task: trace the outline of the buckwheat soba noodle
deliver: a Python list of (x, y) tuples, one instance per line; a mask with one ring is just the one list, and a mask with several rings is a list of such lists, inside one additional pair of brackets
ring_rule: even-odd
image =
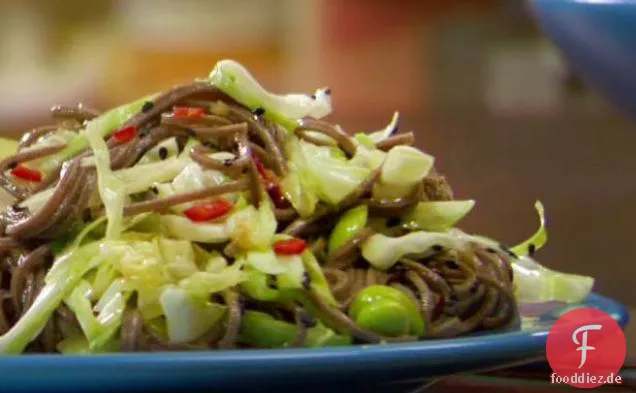
[(351, 135), (325, 118), (331, 110), (330, 89), (318, 89), (314, 95), (276, 95), (265, 91), (240, 64), (228, 60), (218, 63), (209, 78), (173, 88), (103, 113), (84, 106), (56, 106), (50, 111), (55, 123), (26, 132), (16, 153), (0, 162), (0, 186), (13, 198), (0, 215), (0, 354), (31, 352), (85, 353), (325, 346), (399, 342), (453, 337), (477, 331), (505, 328), (517, 321), (519, 293), (526, 294), (531, 283), (516, 267), (526, 263), (546, 278), (561, 274), (542, 267), (527, 257), (546, 241), (542, 206), (537, 204), (543, 225), (532, 238), (511, 250), (490, 239), (461, 232), (455, 224), (473, 208), (474, 200), (456, 200), (444, 176), (435, 170), (434, 157), (412, 146), (415, 133), (399, 131), (397, 113), (384, 130)]

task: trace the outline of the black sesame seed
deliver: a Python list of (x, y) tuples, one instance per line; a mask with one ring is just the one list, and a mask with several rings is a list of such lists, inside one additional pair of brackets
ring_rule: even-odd
[(310, 328), (315, 327), (317, 324), (317, 320), (310, 315), (304, 312), (303, 312), (300, 317), (300, 321), (305, 327)]
[(439, 253), (439, 252), (443, 251), (443, 247), (440, 245), (434, 244), (436, 245), (434, 245), (430, 248), (435, 252)]
[(267, 280), (266, 283), (268, 288), (273, 289), (277, 289), (276, 280), (277, 279), (275, 275), (271, 275), (271, 274), (267, 276)]
[(331, 88), (326, 88), (324, 91), (324, 92), (326, 95), (330, 95), (332, 91)]
[(308, 273), (306, 272), (304, 272), (303, 276), (302, 285), (304, 289), (309, 290), (310, 288), (310, 281), (311, 281)]
[[(214, 303), (223, 303), (224, 301), (222, 297), (222, 296), (217, 293), (211, 293), (208, 299), (209, 302)], [(134, 292), (135, 294), (137, 293), (135, 292)]]
[(210, 148), (214, 147), (213, 146), (213, 144), (209, 141), (205, 141), (201, 144), (205, 147)]
[(7, 167), (10, 169), (13, 169), (17, 167), (18, 165), (19, 164), (15, 161), (14, 161), (7, 163)]
[(159, 157), (161, 160), (165, 160), (166, 159), (168, 155), (168, 151), (166, 147), (163, 146), (159, 148), (158, 153)]
[(536, 250), (536, 248), (535, 244), (532, 243), (528, 245), (528, 256), (533, 256)]
[(486, 248), (486, 251), (489, 253), (496, 254), (497, 252), (496, 250), (490, 247)]
[(402, 220), (398, 217), (389, 217), (386, 222), (386, 226), (390, 228), (393, 227), (400, 225), (401, 221)]
[(316, 95), (314, 94), (313, 93), (310, 97), (314, 100), (316, 99)]
[(223, 161), (223, 165), (227, 167), (229, 167), (233, 165), (234, 160), (232, 159), (227, 159)]
[(451, 269), (458, 269), (459, 267), (458, 263), (456, 261), (452, 260), (448, 260), (447, 262), (446, 260), (446, 266)]
[(178, 153), (181, 153), (185, 147), (185, 145), (187, 141), (185, 138), (185, 137), (180, 136), (176, 138)]
[(141, 109), (142, 112), (145, 113), (149, 111), (154, 107), (154, 103), (150, 101), (148, 101), (144, 103)]
[(254, 115), (257, 116), (261, 116), (265, 114), (265, 109), (261, 107), (257, 107), (253, 112)]

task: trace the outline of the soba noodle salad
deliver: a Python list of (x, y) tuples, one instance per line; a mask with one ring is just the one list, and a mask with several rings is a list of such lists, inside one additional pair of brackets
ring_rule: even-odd
[(516, 325), (519, 302), (579, 301), (589, 293), (593, 279), (554, 271), (537, 264), (530, 256), (547, 240), (542, 205), (537, 203), (541, 227), (530, 239), (510, 249), (491, 239), (463, 232), (455, 226), (474, 207), (474, 200), (455, 200), (448, 182), (435, 168), (434, 157), (413, 147), (414, 133), (400, 132), (398, 114), (380, 131), (350, 135), (324, 118), (331, 112), (330, 89), (322, 88), (311, 94), (276, 95), (265, 90), (240, 64), (226, 59), (218, 63), (209, 76), (101, 113), (85, 106), (51, 108), (55, 124), (30, 131), (20, 140), (17, 152), (0, 163), (0, 184), (10, 197), (0, 216), (0, 354), (43, 352), (79, 354), (125, 351), (204, 350), (239, 348), (314, 347), (446, 338)]

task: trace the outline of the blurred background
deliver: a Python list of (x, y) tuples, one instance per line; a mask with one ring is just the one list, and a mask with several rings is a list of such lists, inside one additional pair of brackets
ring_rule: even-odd
[(547, 207), (551, 240), (539, 257), (547, 266), (597, 277), (597, 290), (636, 306), (633, 282), (636, 272), (636, 262), (629, 252), (636, 236), (635, 125), (620, 117), (611, 106), (579, 82), (557, 51), (537, 30), (522, 0), (396, 0), (390, 1), (368, 0), (97, 0), (17, 1), (0, 0), (0, 132), (14, 136), (48, 120), (48, 109), (54, 104), (72, 104), (81, 101), (102, 109), (208, 74), (218, 58), (233, 58), (245, 64), (267, 88), (278, 92), (295, 91), (309, 92), (320, 86), (332, 86), (335, 111), (332, 118), (350, 132), (383, 128), (396, 108), (402, 112), (403, 129), (417, 132), (419, 147), (436, 155), (438, 169), (449, 177), (458, 198), (477, 198), (477, 208), (464, 224), (465, 229), (491, 235), (513, 245), (533, 232), (537, 225), (533, 202), (540, 198)]

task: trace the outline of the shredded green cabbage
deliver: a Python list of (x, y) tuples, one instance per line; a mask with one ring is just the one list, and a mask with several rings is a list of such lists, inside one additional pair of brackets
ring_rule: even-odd
[[(301, 217), (309, 217), (314, 213), (317, 205), (320, 201), (336, 205), (357, 188), (370, 173), (381, 165), (387, 154), (377, 149), (358, 148), (354, 157), (348, 160), (340, 149), (323, 146), (317, 146), (300, 140), (294, 136), (288, 136), (285, 148), (287, 157), (289, 157), (289, 173), (281, 182), (283, 192), (292, 205), (298, 212)], [(342, 155), (335, 155), (333, 151), (337, 151)]]
[(207, 302), (199, 298), (192, 298), (184, 289), (172, 287), (167, 287), (162, 292), (160, 301), (166, 321), (169, 340), (172, 343), (188, 343), (198, 338), (216, 324), (221, 322), (226, 312), (226, 308), (218, 304)]
[[(233, 173), (204, 169), (190, 158), (191, 149), (203, 142), (191, 137), (180, 152), (181, 141), (171, 137), (145, 152), (135, 166), (117, 171), (110, 170), (110, 155), (104, 139), (135, 115), (153, 95), (111, 110), (87, 123), (80, 133), (60, 129), (38, 140), (31, 148), (67, 144), (61, 151), (30, 163), (46, 174), (88, 147), (94, 155), (83, 159), (81, 165), (96, 167), (97, 187), (88, 207), (104, 206), (105, 216), (88, 223), (77, 221), (50, 244), (56, 257), (33, 304), (0, 340), (0, 354), (19, 354), (37, 337), (60, 305), (65, 304), (77, 318), (78, 326), (68, 326), (56, 348), (61, 352), (75, 354), (98, 353), (120, 350), (119, 335), (126, 307), (134, 302), (144, 321), (144, 328), (174, 344), (193, 342), (226, 320), (227, 306), (215, 303), (216, 295), (239, 289), (249, 299), (292, 307), (298, 304), (319, 321), (307, 330), (306, 346), (345, 345), (352, 343), (351, 336), (338, 334), (323, 324), (329, 321), (306, 296), (310, 289), (333, 307), (340, 307), (321, 266), (311, 249), (300, 249), (298, 255), (281, 255), (274, 252), (276, 241), (293, 239), (289, 235), (278, 233), (282, 227), (275, 217), (283, 209), (264, 192), (257, 208), (246, 191), (222, 195), (235, 204), (228, 214), (206, 222), (193, 222), (185, 212), (197, 202), (184, 203), (158, 212), (123, 217), (124, 204), (151, 198), (150, 188), (163, 198), (214, 187), (232, 180)], [(476, 201), (422, 201), (395, 217), (408, 234), (390, 237), (389, 218), (366, 204), (366, 194), (358, 206), (342, 206), (342, 200), (355, 193), (370, 176), (381, 173), (371, 192), (374, 200), (404, 198), (417, 189), (433, 167), (435, 158), (411, 146), (397, 145), (387, 152), (377, 149), (376, 144), (391, 137), (398, 127), (399, 115), (397, 111), (383, 130), (355, 136), (356, 153), (349, 158), (332, 137), (311, 130), (307, 132), (321, 143), (312, 144), (285, 130), (293, 130), (304, 117), (322, 118), (332, 112), (328, 89), (319, 89), (314, 96), (298, 94), (280, 95), (269, 93), (241, 65), (228, 59), (219, 62), (206, 80), (251, 110), (260, 109), (276, 128), (276, 142), (284, 146), (288, 170), (280, 179), (262, 179), (278, 182), (285, 197), (302, 219), (311, 217), (323, 209), (333, 210), (341, 217), (319, 236), (331, 233), (326, 246), (327, 257), (366, 227), (377, 231), (360, 244), (362, 257), (374, 268), (385, 272), (405, 257), (421, 260), (444, 249), (463, 251), (478, 245), (493, 248), (493, 256), (507, 251), (513, 269), (515, 294), (518, 302), (581, 302), (591, 291), (594, 281), (591, 277), (562, 273), (537, 264), (529, 256), (544, 245), (548, 238), (543, 204), (535, 203), (541, 227), (529, 239), (509, 250), (489, 238), (464, 233), (454, 226), (473, 209)], [(262, 311), (246, 310), (238, 342), (261, 347), (287, 346), (297, 338), (298, 327)], [(20, 205), (36, 213), (56, 191), (55, 186), (23, 200)], [(207, 155), (221, 161), (237, 159), (235, 153), (214, 150)], [(221, 114), (225, 103), (209, 103), (212, 114)], [(219, 149), (212, 137), (205, 148)]]
[(244, 274), (241, 269), (243, 265), (240, 261), (236, 261), (231, 266), (227, 267), (220, 271), (214, 273), (202, 271), (197, 272), (182, 280), (178, 283), (178, 287), (186, 291), (191, 297), (201, 299), (209, 299), (210, 294), (219, 292), (239, 285), (245, 278)]
[(57, 258), (53, 266), (45, 278), (45, 284), (32, 305), (18, 321), (12, 326), (10, 330), (0, 337), (0, 354), (20, 354), (28, 344), (32, 340), (39, 334), (67, 294), (74, 288), (85, 273), (101, 262), (99, 255), (99, 243), (93, 243), (73, 250)]
[[(226, 261), (220, 254), (206, 251), (192, 245), (189, 241), (170, 239), (158, 236), (149, 239), (141, 234), (128, 233), (119, 241), (104, 240), (73, 249), (69, 254), (78, 253), (74, 265), (58, 263), (49, 273), (46, 280), (54, 282), (75, 278), (78, 283), (70, 282), (67, 290), (73, 288), (68, 296), (62, 297), (78, 318), (89, 349), (96, 352), (110, 343), (119, 327), (127, 299), (133, 292), (137, 293), (137, 305), (145, 320), (149, 321), (160, 316), (166, 317), (170, 337), (177, 342), (207, 323), (196, 318), (210, 315), (211, 306), (206, 303), (210, 295), (238, 285), (244, 279), (240, 261), (228, 267)], [(174, 324), (186, 313), (194, 308), (200, 311), (199, 316), (180, 326)], [(92, 282), (81, 278), (94, 269)], [(85, 266), (75, 265), (86, 260), (86, 256), (91, 256)], [(187, 295), (187, 299), (178, 296), (181, 292)], [(51, 303), (52, 310), (58, 306)], [(60, 300), (56, 297), (51, 302)]]
[[(227, 176), (218, 171), (210, 170), (203, 170), (197, 163), (188, 163), (183, 169), (174, 179), (172, 182), (172, 188), (176, 194), (196, 191), (222, 184), (227, 181)], [(191, 202), (176, 206), (175, 210), (180, 211), (188, 208), (192, 206)], [(234, 200), (237, 197), (227, 194), (222, 197)]]
[[(30, 146), (20, 149), (20, 152), (26, 152), (32, 150), (36, 150), (45, 147), (67, 145), (73, 142), (78, 136), (77, 132), (62, 128), (58, 128), (58, 129), (41, 137), (32, 144)], [(48, 157), (47, 158), (31, 161), (30, 165), (37, 167), (42, 163), (47, 161)]]
[(286, 271), (286, 267), (277, 257), (277, 256), (272, 249), (267, 249), (265, 250), (256, 250), (247, 252), (244, 258), (247, 265), (263, 273), (275, 275), (280, 274)]
[[(126, 121), (139, 112), (144, 104), (148, 101), (150, 101), (157, 95), (153, 94), (141, 98), (133, 102), (113, 109), (88, 122), (89, 125), (93, 123), (99, 124), (97, 132), (99, 132), (102, 139), (121, 127)], [(86, 135), (80, 133), (79, 137), (74, 138), (62, 151), (50, 156), (44, 161), (40, 167), (45, 173), (49, 173), (53, 170), (61, 165), (61, 163), (79, 153), (89, 145)]]
[(184, 279), (197, 272), (199, 268), (196, 263), (194, 249), (191, 242), (186, 240), (177, 240), (160, 237), (156, 238), (159, 251), (162, 258), (165, 261), (168, 273), (177, 279)]
[(399, 112), (395, 111), (390, 122), (384, 129), (374, 132), (367, 134), (358, 134), (361, 135), (367, 135), (374, 145), (377, 143), (382, 141), (390, 137), (397, 129), (399, 122)]
[(161, 219), (168, 235), (174, 237), (194, 242), (209, 243), (222, 243), (228, 240), (230, 237), (226, 223), (196, 223), (183, 216), (173, 215), (163, 215)]
[(394, 146), (387, 154), (382, 167), (381, 177), (380, 182), (375, 185), (373, 191), (374, 197), (378, 199), (404, 197), (411, 193), (415, 185), (423, 180), (432, 168), (434, 163), (433, 157), (417, 149), (410, 146)]
[[(245, 265), (258, 272), (277, 276), (277, 280), (278, 288), (285, 289), (302, 288), (303, 275), (305, 271), (303, 261), (300, 255), (278, 255), (271, 249), (248, 251), (243, 255), (238, 257), (239, 260), (244, 261)], [(284, 235), (276, 235), (274, 241), (290, 239), (291, 237)]]
[(348, 161), (339, 159), (332, 156), (329, 148), (315, 145), (300, 140), (300, 149), (307, 162), (306, 170), (308, 175), (313, 181), (314, 191), (319, 200), (335, 205), (341, 201), (348, 195), (354, 191), (371, 172), (370, 168), (357, 164), (353, 159)]
[(211, 273), (220, 273), (224, 268), (228, 266), (228, 263), (226, 259), (220, 252), (216, 251), (207, 251), (202, 248), (198, 246), (194, 245), (195, 259), (197, 262), (198, 266), (202, 267), (203, 271)]
[(417, 231), (398, 237), (391, 237), (381, 234), (374, 234), (362, 244), (361, 248), (363, 257), (373, 266), (380, 270), (387, 270), (392, 266), (401, 258), (405, 256), (413, 256), (424, 257), (432, 254), (434, 245), (455, 249), (463, 249), (465, 246), (465, 242), (458, 238), (450, 234), (433, 232)]
[(172, 180), (185, 171), (188, 165), (187, 161), (177, 158), (169, 158), (163, 161), (144, 164), (139, 164), (129, 168), (114, 171), (113, 174), (119, 181), (125, 185), (125, 190), (126, 194), (133, 194), (147, 190), (157, 183), (161, 183)]
[(118, 276), (118, 272), (114, 265), (111, 263), (106, 262), (101, 264), (95, 271), (90, 283), (92, 287), (92, 292), (96, 298), (101, 298), (104, 293), (111, 288), (111, 286)]
[(251, 205), (234, 213), (227, 219), (226, 224), (227, 232), (234, 243), (241, 248), (245, 250), (266, 250), (271, 244), (277, 228), (277, 221), (268, 198), (264, 198), (258, 209)]
[(526, 256), (531, 255), (534, 251), (538, 250), (544, 246), (548, 239), (544, 207), (540, 201), (535, 201), (535, 208), (539, 217), (540, 226), (533, 236), (532, 236), (527, 240), (511, 249), (517, 256)]
[(120, 344), (117, 336), (114, 337), (99, 348), (91, 348), (88, 341), (82, 333), (76, 333), (59, 342), (57, 345), (57, 350), (61, 353), (67, 355), (85, 355), (118, 352), (120, 349)]
[(367, 168), (371, 170), (375, 170), (381, 166), (384, 162), (387, 156), (386, 152), (379, 150), (374, 147), (368, 148), (364, 146), (358, 146), (356, 152), (355, 156), (348, 162), (355, 166), (359, 166)]
[[(117, 184), (123, 184), (127, 195), (133, 194), (148, 190), (157, 183), (171, 181), (184, 171), (189, 161), (186, 159), (173, 157), (159, 162), (151, 162), (144, 164), (139, 164), (132, 167), (110, 172), (116, 180)], [(49, 199), (55, 191), (57, 187), (53, 187), (34, 194), (20, 203), (20, 207), (27, 208), (33, 212), (37, 212)], [(157, 184), (165, 197), (175, 193), (173, 188), (166, 189), (162, 187), (171, 186), (170, 184)], [(82, 166), (95, 166), (96, 158), (93, 156), (83, 159)], [(94, 206), (101, 204), (99, 193), (95, 193), (88, 204)]]
[(327, 89), (320, 89), (316, 91), (313, 98), (308, 95), (298, 94), (277, 95), (266, 91), (243, 66), (232, 60), (220, 60), (209, 75), (210, 82), (240, 103), (253, 110), (257, 108), (264, 108), (265, 116), (291, 130), (296, 127), (295, 120), (307, 116), (321, 118), (331, 113), (331, 100)]
[[(86, 280), (81, 280), (71, 293), (63, 300), (66, 304), (74, 313), (77, 318), (88, 343), (88, 347), (92, 350), (98, 349), (104, 347), (113, 337), (116, 333), (121, 323), (125, 305), (130, 293), (123, 293), (123, 280), (114, 280), (93, 308), (92, 303), (95, 297), (92, 286)], [(98, 312), (97, 317), (93, 312)]]
[(414, 230), (420, 230), (440, 232), (444, 232), (452, 228), (464, 217), (471, 211), (475, 204), (475, 200), (466, 200), (464, 201), (431, 201), (419, 202), (415, 208), (405, 215), (402, 219), (402, 223), (408, 228)]
[(48, 200), (55, 192), (56, 188), (50, 188), (32, 195), (23, 201), (19, 205), (20, 207), (29, 209), (29, 211), (33, 212), (37, 212)]
[(522, 303), (537, 303), (555, 301), (559, 301), (569, 303), (575, 303), (583, 301), (591, 292), (594, 284), (594, 278), (586, 276), (565, 273), (552, 270), (541, 265), (529, 257), (523, 257), (513, 262), (515, 295), (518, 301)]
[(105, 129), (110, 126), (108, 117), (101, 117), (88, 122), (85, 131), (85, 135), (93, 151), (96, 166), (98, 181), (98, 191), (105, 208), (106, 214), (108, 221), (106, 233), (106, 238), (111, 239), (116, 239), (120, 234), (122, 230), (124, 205), (126, 201), (126, 184), (114, 175), (110, 167), (110, 153), (103, 137), (105, 133)]
[(594, 278), (586, 276), (566, 273), (553, 270), (541, 265), (529, 257), (533, 252), (543, 247), (548, 240), (544, 206), (539, 200), (534, 204), (539, 218), (540, 228), (528, 239), (510, 250), (519, 257), (512, 262), (514, 273), (515, 294), (519, 302), (530, 303), (557, 301), (572, 303), (583, 301), (590, 293), (594, 284)]
[(289, 171), (287, 176), (283, 178), (280, 184), (284, 195), (298, 212), (301, 217), (310, 217), (315, 211), (318, 200), (316, 193), (317, 183), (309, 169), (309, 164), (301, 148), (299, 139), (293, 136), (289, 136), (285, 148), (286, 155), (289, 159), (288, 163)]
[[(135, 166), (147, 164), (160, 161), (165, 160), (169, 158), (178, 157), (179, 153), (179, 147), (177, 141), (175, 137), (162, 141), (154, 147), (147, 151), (139, 160)], [(165, 151), (165, 156), (160, 155), (160, 151)]]
[[(154, 184), (157, 183), (158, 178), (148, 179), (143, 181), (144, 186), (155, 184), (159, 196), (163, 198), (179, 194), (197, 191), (222, 184), (228, 181), (228, 177), (219, 171), (202, 169), (199, 165), (191, 161), (189, 157), (184, 156), (174, 159), (174, 166), (163, 169), (165, 174), (161, 181), (172, 180), (168, 183)], [(184, 211), (196, 204), (203, 201), (199, 201), (190, 203), (185, 203), (171, 207), (172, 211), (179, 213)], [(234, 202), (238, 200), (241, 195), (238, 193), (223, 194), (223, 198)], [(168, 160), (150, 165), (160, 165), (164, 162), (172, 160)]]
[(302, 288), (302, 285), (305, 269), (301, 255), (291, 255), (287, 256), (279, 254), (278, 259), (283, 266), (285, 266), (285, 271), (277, 276), (277, 287), (282, 290), (289, 289), (298, 289)]
[(310, 250), (306, 250), (301, 256), (304, 267), (309, 276), (311, 284), (310, 284), (321, 296), (324, 299), (329, 303), (336, 306), (338, 303), (332, 293), (329, 284), (319, 263), (315, 256)]

